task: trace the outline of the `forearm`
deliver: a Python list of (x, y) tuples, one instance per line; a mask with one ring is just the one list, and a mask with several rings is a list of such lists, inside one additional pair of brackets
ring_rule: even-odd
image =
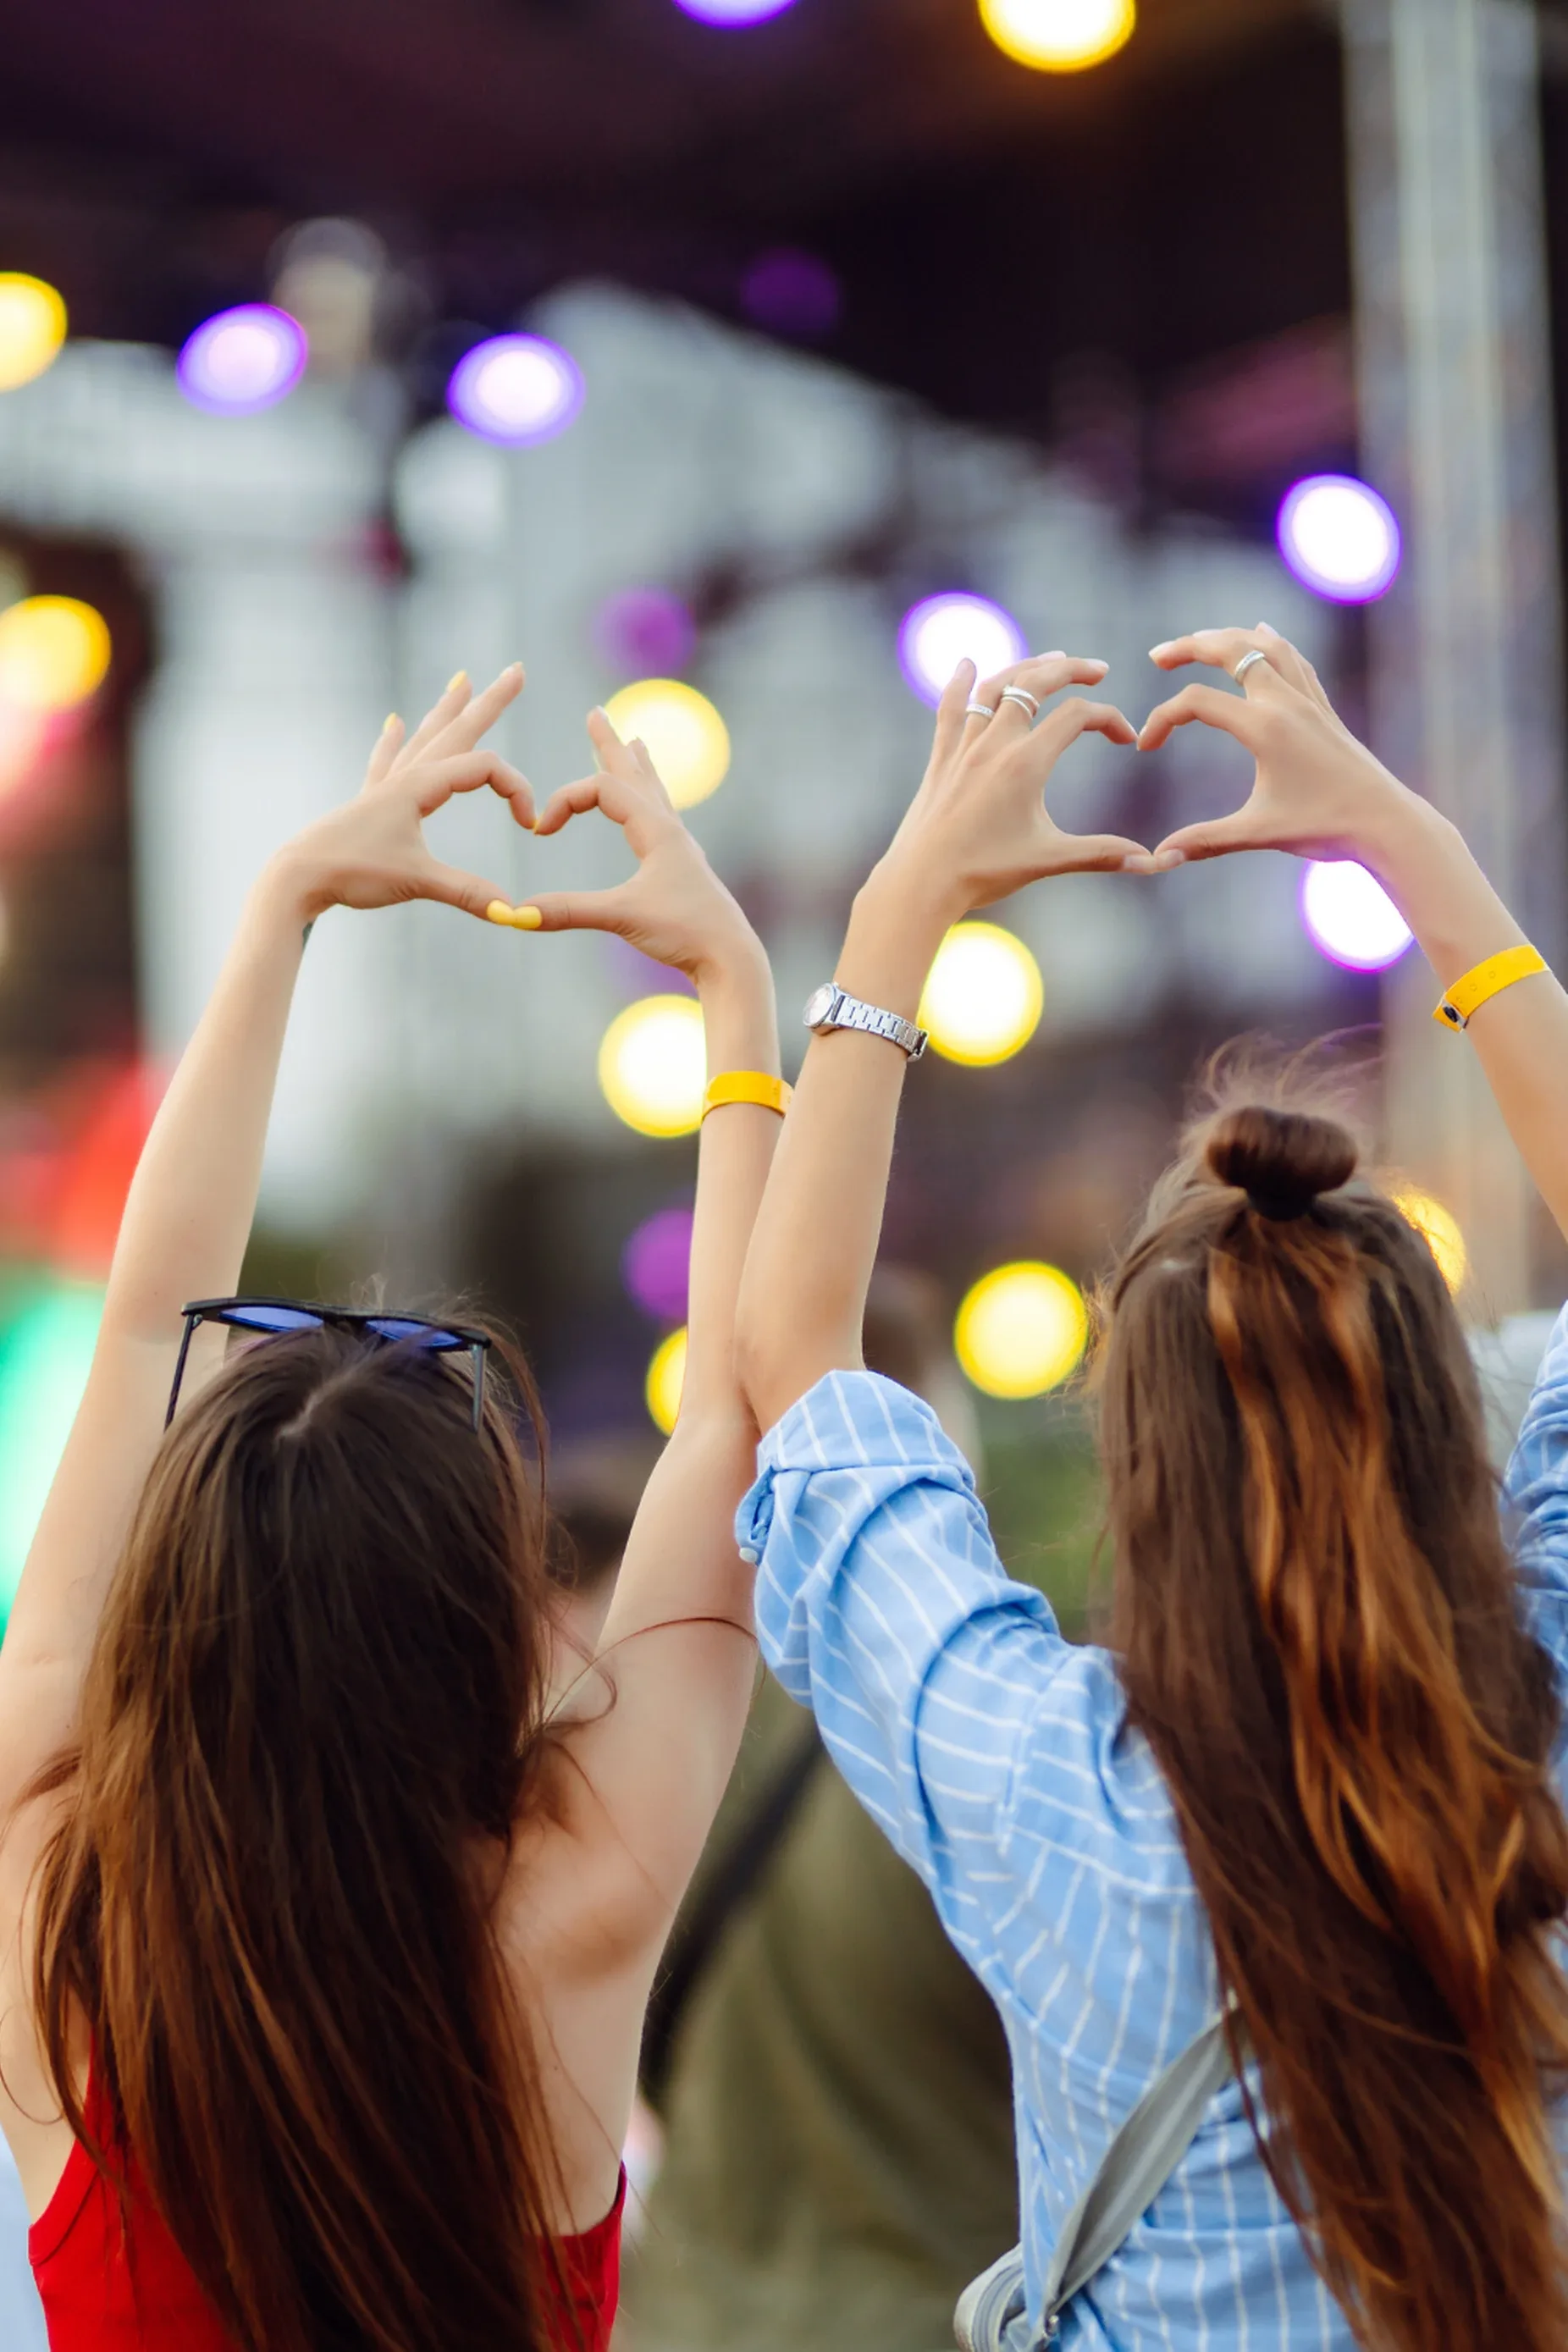
[[(859, 1366), (866, 1297), (878, 1250), (898, 1114), (907, 1065), (902, 1050), (879, 1038), (847, 1030), (813, 1039), (752, 1235), (742, 1284), (736, 1337), (742, 1380), (759, 1426), (768, 1428), (830, 1369)], [(885, 860), (857, 898), (836, 977), (848, 992), (907, 1018), (916, 1015), (927, 971), (954, 913)]]
[[(722, 1106), (704, 1120), (700, 1139), (689, 1274), (687, 1360), (681, 1415), (685, 1426), (714, 1411), (732, 1417), (743, 1411), (733, 1368), (736, 1301), (748, 1244), (782, 1126), (777, 1113), (755, 1105), (737, 1104)], [(703, 971), (699, 979), (710, 1079), (730, 1071), (751, 1070), (776, 1076), (779, 1071), (778, 1027), (771, 971), (758, 943), (748, 938)]]
[[(678, 1424), (648, 1482), (630, 1536), (603, 1640), (607, 1647), (650, 1625), (708, 1615), (748, 1622), (750, 1575), (738, 1561), (731, 1524), (735, 1508), (753, 1474), (755, 1431), (737, 1381), (734, 1346), (736, 1302), (748, 1241), (782, 1126), (776, 1111), (737, 1103), (714, 1110), (701, 1127), (690, 1260), (686, 1372)], [(699, 975), (710, 1077), (740, 1068), (778, 1074), (777, 1025), (771, 973), (760, 947), (750, 938), (734, 944)]]
[(193, 1297), (227, 1295), (237, 1281), (251, 1226), (275, 1083), (302, 950), (305, 923), (300, 895), (285, 866), (268, 867), (252, 892), (217, 983), (152, 1127), (131, 1188), (109, 1281), (104, 1317), (104, 1335), (177, 1344), (183, 1304)]
[[(1542, 972), (1506, 988), (1478, 1008), (1463, 1038), (1450, 1038), (1452, 1050), (1476, 1052), (1510, 1135), (1560, 1228), (1568, 1234), (1568, 996), (1553, 975)], [(1474, 859), (1456, 828), (1423, 803), (1397, 807), (1367, 846), (1366, 861), (1387, 888), (1416, 937), (1439, 984), (1445, 989), (1489, 956), (1523, 941), (1524, 934)]]

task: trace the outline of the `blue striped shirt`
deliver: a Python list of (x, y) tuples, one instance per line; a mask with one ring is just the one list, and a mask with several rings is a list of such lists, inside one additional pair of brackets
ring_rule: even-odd
[[(742, 1551), (760, 1560), (756, 1613), (764, 1655), (788, 1690), (816, 1711), (826, 1745), (860, 1801), (928, 1885), (948, 1933), (996, 2001), (1012, 2051), (1026, 2283), (1036, 2319), (1055, 2238), (1119, 2126), (1156, 2076), (1215, 2014), (1218, 1990), (1210, 1941), (1163, 1780), (1145, 1739), (1128, 1727), (1115, 1664), (1105, 1649), (1066, 1643), (1043, 1596), (1007, 1579), (967, 1465), (924, 1402), (880, 1376), (837, 1371), (824, 1379), (762, 1442), (758, 1476), (737, 1517)], [(1351, 2352), (1354, 2342), (1261, 2163), (1237, 2082), (1218, 2093), (1192, 2149), (1121, 2248), (1064, 2315), (1061, 2346), (1084, 2352)], [(1568, 1312), (1555, 1329), (1510, 1472), (1524, 1607), (1563, 1673), (1568, 1663)]]

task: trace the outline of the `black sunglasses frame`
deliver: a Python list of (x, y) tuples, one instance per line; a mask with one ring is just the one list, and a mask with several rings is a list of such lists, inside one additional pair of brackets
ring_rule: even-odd
[[(469, 1353), (473, 1370), (472, 1427), (477, 1435), (482, 1425), (486, 1362), (492, 1341), (489, 1334), (465, 1326), (403, 1314), (331, 1307), (277, 1297), (239, 1296), (191, 1301), (183, 1307), (184, 1328), (163, 1426), (170, 1427), (174, 1416), (192, 1340), (201, 1324), (215, 1324), (245, 1332), (258, 1341), (293, 1336), (293, 1329), (272, 1329), (241, 1319), (241, 1310), (279, 1309), (310, 1319), (296, 1328), (341, 1328), (358, 1332), (384, 1346), (412, 1344), (424, 1353)], [(391, 1334), (377, 1327), (391, 1323), (411, 1327), (406, 1333)]]

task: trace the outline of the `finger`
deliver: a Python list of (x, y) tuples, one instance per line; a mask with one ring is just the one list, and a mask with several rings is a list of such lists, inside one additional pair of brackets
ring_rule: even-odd
[(1105, 677), (1109, 665), (1098, 657), (1072, 656), (1058, 651), (1029, 658), (986, 680), (978, 695), (994, 709), (997, 718), (1005, 721), (1010, 732), (1033, 724), (1033, 716), (1023, 704), (1002, 699), (1005, 689), (1011, 686), (1030, 695), (1037, 705), (1069, 684), (1097, 686)]
[(539, 894), (510, 911), (513, 928), (542, 931), (592, 930), (615, 933), (624, 932), (632, 919), (633, 911), (623, 886), (595, 892)]
[(933, 762), (949, 756), (958, 744), (988, 723), (984, 718), (966, 714), (966, 705), (972, 698), (978, 698), (975, 665), (966, 657), (960, 661), (938, 701), (931, 755)]
[[(1257, 628), (1228, 627), (1199, 631), (1164, 642), (1152, 648), (1150, 657), (1160, 667), (1168, 670), (1192, 663), (1224, 668), (1234, 677), (1237, 664), (1247, 652), (1261, 651), (1274, 668), (1274, 651), (1285, 642), (1271, 631)], [(1254, 665), (1249, 677), (1261, 668), (1262, 665)]]
[(1111, 704), (1086, 701), (1075, 696), (1049, 711), (1036, 732), (1054, 759), (1065, 745), (1085, 732), (1100, 732), (1110, 740), (1131, 747), (1139, 743), (1138, 732), (1119, 709)]
[(418, 873), (416, 895), (420, 898), (452, 906), (482, 919), (492, 919), (490, 909), (507, 906), (506, 895), (493, 882), (431, 858)]
[(595, 808), (624, 829), (627, 843), (639, 860), (648, 853), (661, 823), (674, 823), (673, 814), (660, 788), (655, 797), (655, 778), (629, 782), (624, 777), (601, 772), (560, 788), (552, 796), (535, 827), (536, 834), (546, 836), (559, 832), (574, 817)]
[(1058, 835), (1052, 871), (1125, 871), (1149, 874), (1156, 870), (1155, 856), (1142, 845), (1127, 837), (1111, 835)]
[(471, 683), (465, 670), (456, 673), (442, 695), (426, 713), (404, 747), (405, 759), (417, 758), (445, 730), (466, 707), (471, 696)]
[(610, 774), (641, 778), (652, 772), (643, 746), (643, 759), (638, 760), (637, 748), (623, 740), (602, 706), (595, 706), (586, 716), (586, 730), (602, 769)]
[(370, 757), (365, 780), (367, 786), (380, 782), (389, 771), (403, 742), (405, 732), (404, 723), (398, 714), (393, 712), (388, 715)]
[(1186, 862), (1196, 862), (1239, 851), (1270, 845), (1261, 835), (1248, 805), (1231, 814), (1178, 829), (1161, 842), (1153, 852), (1153, 871), (1163, 872)]
[(1157, 707), (1145, 720), (1137, 739), (1141, 751), (1159, 750), (1175, 728), (1198, 721), (1230, 733), (1258, 755), (1258, 720), (1256, 710), (1245, 696), (1198, 684), (1193, 684)]
[(1263, 621), (1257, 624), (1257, 635), (1268, 650), (1271, 664), (1284, 677), (1331, 716), (1338, 716), (1313, 667), (1294, 645)]
[(443, 725), (427, 748), (441, 756), (471, 749), (521, 691), (526, 678), (522, 664), (519, 662), (509, 666), (489, 687), (465, 702)]
[(422, 763), (418, 771), (417, 804), (421, 817), (427, 817), (455, 795), (488, 786), (510, 803), (515, 821), (525, 829), (534, 830), (534, 809), (531, 787), (524, 775), (493, 750), (482, 748)]

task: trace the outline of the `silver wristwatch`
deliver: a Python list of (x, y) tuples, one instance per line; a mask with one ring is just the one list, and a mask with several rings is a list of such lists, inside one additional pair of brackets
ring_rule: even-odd
[(816, 989), (805, 1005), (804, 1024), (817, 1035), (846, 1028), (880, 1036), (901, 1048), (912, 1062), (925, 1054), (928, 1033), (911, 1021), (851, 996), (832, 982)]

